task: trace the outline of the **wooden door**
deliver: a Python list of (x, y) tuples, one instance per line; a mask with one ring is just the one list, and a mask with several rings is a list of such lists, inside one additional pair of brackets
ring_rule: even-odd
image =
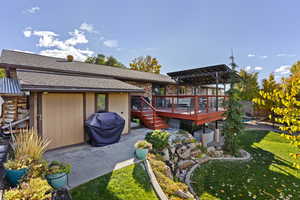
[(74, 144), (78, 144), (84, 142), (84, 125), (83, 102), (83, 94), (77, 93), (49, 93), (42, 95), (42, 133), (43, 137), (49, 138), (51, 141), (49, 148), (50, 149), (66, 146)]

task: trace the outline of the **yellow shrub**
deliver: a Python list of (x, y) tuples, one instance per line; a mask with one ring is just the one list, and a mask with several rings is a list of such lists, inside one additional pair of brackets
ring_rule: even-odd
[(15, 158), (15, 159), (19, 159), (25, 156), (27, 156), (33, 159), (34, 160), (38, 160), (42, 159), (44, 152), (45, 152), (50, 141), (46, 139), (40, 137), (37, 132), (33, 129), (29, 129), (31, 130), (25, 130), (23, 131), (19, 134), (14, 137), (13, 138), (13, 147)]
[(11, 189), (5, 192), (4, 195), (4, 199), (7, 200), (33, 200), (50, 200), (51, 196), (51, 193), (49, 193), (52, 189), (47, 182), (47, 181), (40, 178), (33, 178), (35, 179), (30, 179), (28, 183), (21, 183), (21, 185), (17, 188)]

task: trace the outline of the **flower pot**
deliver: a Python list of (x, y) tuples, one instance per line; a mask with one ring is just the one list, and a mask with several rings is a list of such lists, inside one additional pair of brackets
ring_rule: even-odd
[(55, 189), (59, 189), (64, 187), (68, 184), (67, 183), (68, 178), (66, 173), (57, 173), (55, 174), (51, 174), (46, 176), (46, 178), (49, 184), (50, 185)]
[(146, 149), (141, 149), (139, 148), (135, 150), (136, 157), (141, 160), (145, 160), (147, 157), (148, 151), (150, 150)]
[(15, 170), (5, 169), (6, 175), (6, 177), (9, 183), (13, 186), (17, 186), (24, 175), (25, 176), (27, 174), (28, 170), (27, 168), (22, 168), (24, 169)]

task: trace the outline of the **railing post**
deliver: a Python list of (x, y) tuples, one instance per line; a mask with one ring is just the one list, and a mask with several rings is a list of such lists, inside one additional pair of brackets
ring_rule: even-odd
[(197, 114), (199, 110), (199, 98), (200, 97), (196, 96), (194, 98), (194, 104), (195, 108), (193, 109), (195, 109), (195, 113), (193, 114)]
[(206, 97), (206, 111), (208, 114), (209, 106), (209, 99), (207, 95)]
[(174, 113), (175, 109), (175, 108), (174, 105), (175, 107), (174, 102), (174, 97), (170, 97), (172, 98), (172, 113)]

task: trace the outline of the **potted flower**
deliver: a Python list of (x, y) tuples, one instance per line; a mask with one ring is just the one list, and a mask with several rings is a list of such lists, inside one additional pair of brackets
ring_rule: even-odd
[(141, 160), (145, 160), (147, 157), (147, 155), (149, 151), (152, 147), (152, 144), (147, 142), (148, 141), (142, 140), (140, 141), (138, 141), (135, 145), (135, 149), (136, 147), (135, 151), (136, 157)]
[(70, 172), (71, 174), (71, 165), (57, 161), (52, 161), (48, 167), (46, 174), (46, 178), (49, 184), (50, 185), (55, 189), (57, 189), (65, 187), (67, 185), (68, 175)]
[(27, 174), (28, 170), (29, 167), (32, 161), (32, 159), (28, 158), (19, 158), (21, 159), (9, 160), (4, 164), (4, 165), (7, 181), (13, 186), (17, 186), (20, 182), (21, 179)]

